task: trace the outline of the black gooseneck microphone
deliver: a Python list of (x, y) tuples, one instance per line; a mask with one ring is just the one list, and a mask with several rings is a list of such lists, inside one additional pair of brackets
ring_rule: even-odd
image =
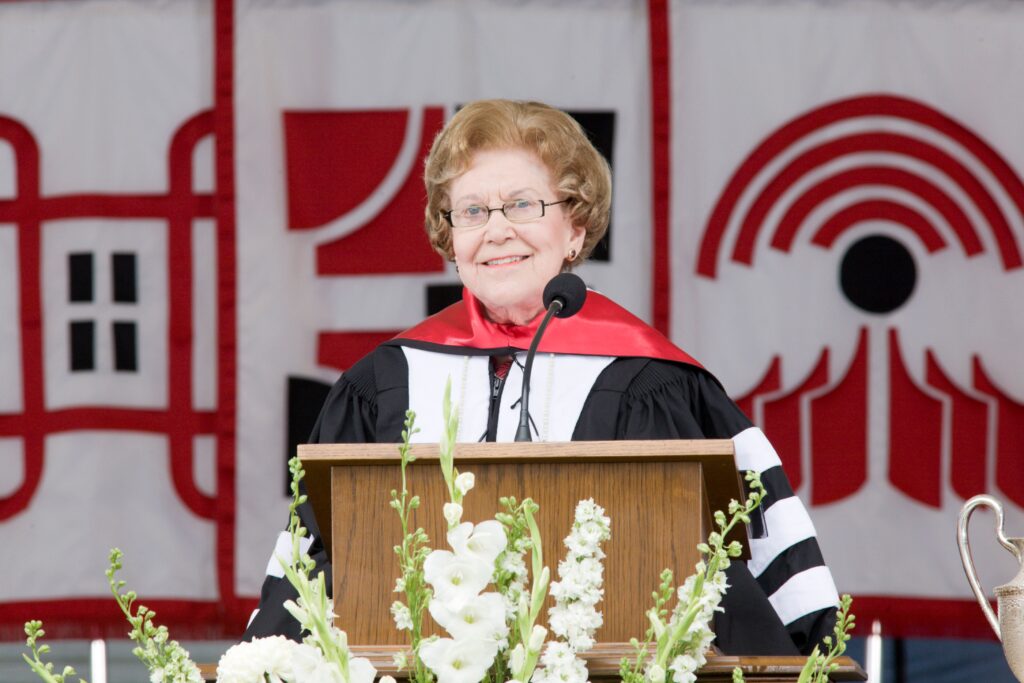
[(546, 286), (543, 293), (543, 302), (547, 312), (532, 341), (527, 354), (524, 368), (522, 390), (520, 401), (520, 418), (515, 438), (515, 442), (527, 442), (532, 441), (529, 423), (528, 401), (529, 397), (529, 387), (534, 357), (541, 338), (552, 317), (566, 318), (576, 314), (583, 306), (587, 293), (586, 286), (580, 277), (571, 273), (566, 272), (556, 275)]

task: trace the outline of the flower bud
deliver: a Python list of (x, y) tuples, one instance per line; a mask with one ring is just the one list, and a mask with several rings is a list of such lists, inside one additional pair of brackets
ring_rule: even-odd
[(531, 633), (528, 645), (529, 650), (536, 652), (540, 650), (543, 644), (547, 634), (547, 629), (540, 625), (535, 625)]
[(522, 644), (520, 642), (511, 652), (509, 656), (509, 668), (513, 674), (519, 672), (525, 663), (526, 654)]
[(463, 496), (474, 487), (475, 479), (473, 473), (469, 472), (462, 472), (456, 478), (455, 483), (455, 487)]
[(446, 520), (450, 526), (455, 526), (460, 523), (463, 512), (462, 506), (456, 503), (449, 503), (444, 504), (443, 509), (443, 513)]

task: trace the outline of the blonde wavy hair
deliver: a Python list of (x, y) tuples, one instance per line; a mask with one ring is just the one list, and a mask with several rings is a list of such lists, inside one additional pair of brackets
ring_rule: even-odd
[(571, 225), (584, 227), (586, 233), (581, 251), (565, 268), (571, 268), (586, 259), (607, 230), (611, 204), (611, 175), (608, 163), (590, 142), (580, 125), (566, 113), (542, 103), (496, 99), (471, 102), (457, 112), (435, 139), (425, 163), (424, 178), (427, 196), (425, 227), (432, 247), (448, 260), (453, 260), (451, 228), (443, 214), (451, 208), (448, 191), (452, 182), (469, 168), (474, 154), (481, 150), (524, 149), (535, 154), (548, 168), (560, 199), (568, 199)]

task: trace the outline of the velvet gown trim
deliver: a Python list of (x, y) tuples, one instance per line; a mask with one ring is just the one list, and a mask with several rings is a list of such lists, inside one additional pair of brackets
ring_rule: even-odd
[[(581, 310), (573, 318), (552, 320), (538, 348), (539, 353), (651, 358), (682, 363), (703, 368), (694, 358), (676, 346), (663, 335), (605, 296), (590, 290)], [(445, 353), (489, 355), (494, 352), (512, 349), (527, 350), (542, 320), (540, 315), (527, 325), (500, 324), (492, 322), (485, 317), (482, 306), (468, 290), (463, 288), (463, 299), (398, 335), (385, 344), (412, 347)]]

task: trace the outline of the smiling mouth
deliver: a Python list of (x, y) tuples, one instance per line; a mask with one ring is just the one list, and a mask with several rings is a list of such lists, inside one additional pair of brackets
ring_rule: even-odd
[(499, 266), (516, 264), (526, 260), (528, 256), (517, 255), (519, 256), (510, 256), (491, 260), (483, 262), (485, 266)]

